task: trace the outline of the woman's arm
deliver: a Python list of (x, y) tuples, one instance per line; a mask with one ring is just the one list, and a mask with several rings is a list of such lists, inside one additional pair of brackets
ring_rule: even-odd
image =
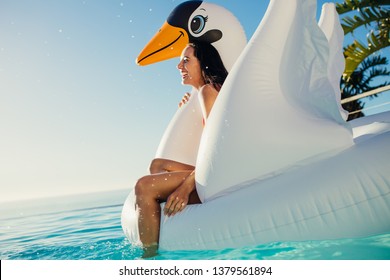
[(213, 106), (218, 95), (218, 91), (212, 86), (208, 84), (204, 86), (200, 89), (199, 94), (200, 105), (202, 109), (203, 117), (204, 120), (206, 121), (210, 113)]

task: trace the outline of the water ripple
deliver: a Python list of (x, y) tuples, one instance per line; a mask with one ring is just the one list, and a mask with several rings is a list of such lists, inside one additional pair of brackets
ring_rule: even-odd
[[(82, 209), (73, 209), (66, 211), (52, 211), (38, 215), (22, 216), (0, 220), (0, 259), (25, 259), (30, 260), (35, 259), (58, 260), (113, 260), (140, 259), (142, 253), (140, 249), (131, 245), (122, 232), (120, 217), (122, 208), (121, 203), (103, 206), (89, 207)], [(238, 260), (270, 260), (311, 259), (390, 259), (390, 233), (369, 237), (370, 238), (295, 242), (278, 242), (236, 249), (193, 251), (175, 251), (169, 252), (163, 251), (154, 259), (165, 260), (217, 260), (221, 259)]]

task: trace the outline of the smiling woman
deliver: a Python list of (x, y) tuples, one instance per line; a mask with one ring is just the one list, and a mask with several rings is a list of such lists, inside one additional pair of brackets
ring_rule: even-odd
[[(195, 188), (195, 166), (173, 160), (169, 158), (157, 158), (152, 161), (150, 169), (151, 174), (143, 177), (138, 180), (134, 188), (136, 200), (135, 205), (139, 215), (138, 219), (139, 233), (140, 239), (145, 252), (145, 256), (151, 256), (155, 255), (158, 247), (161, 215), (161, 203), (166, 202), (163, 213), (167, 216), (172, 216), (183, 210), (189, 204), (196, 204), (201, 203)], [(199, 117), (198, 122), (202, 119), (204, 124), (208, 117), (217, 98), (219, 92), (228, 74), (219, 55), (217, 50), (209, 43), (201, 42), (195, 42), (187, 45), (183, 50), (180, 61), (177, 67), (180, 72), (182, 79), (182, 84), (192, 86), (194, 91), (199, 92), (199, 100), (193, 101), (199, 103), (202, 113)], [(185, 110), (184, 104), (187, 103), (188, 94), (186, 94), (182, 101), (183, 104), (179, 110)], [(179, 130), (176, 134), (180, 134)], [(197, 153), (194, 149), (193, 153)]]

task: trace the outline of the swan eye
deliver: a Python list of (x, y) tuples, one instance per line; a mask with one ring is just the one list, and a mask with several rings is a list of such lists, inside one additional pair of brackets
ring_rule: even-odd
[(204, 28), (207, 21), (207, 17), (204, 17), (200, 15), (196, 15), (191, 21), (191, 25), (190, 23), (191, 30), (194, 34), (198, 34), (203, 31)]

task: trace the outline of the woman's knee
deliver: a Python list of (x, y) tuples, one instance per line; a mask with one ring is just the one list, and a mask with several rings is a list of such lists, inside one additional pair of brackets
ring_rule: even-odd
[(135, 185), (135, 189), (134, 187), (136, 197), (147, 196), (149, 192), (150, 188), (150, 179), (147, 177), (149, 176), (145, 176), (139, 179), (138, 180)]
[(164, 159), (156, 158), (154, 159), (153, 159), (150, 165), (149, 170), (151, 174), (159, 173), (164, 171), (164, 165), (165, 161)]

